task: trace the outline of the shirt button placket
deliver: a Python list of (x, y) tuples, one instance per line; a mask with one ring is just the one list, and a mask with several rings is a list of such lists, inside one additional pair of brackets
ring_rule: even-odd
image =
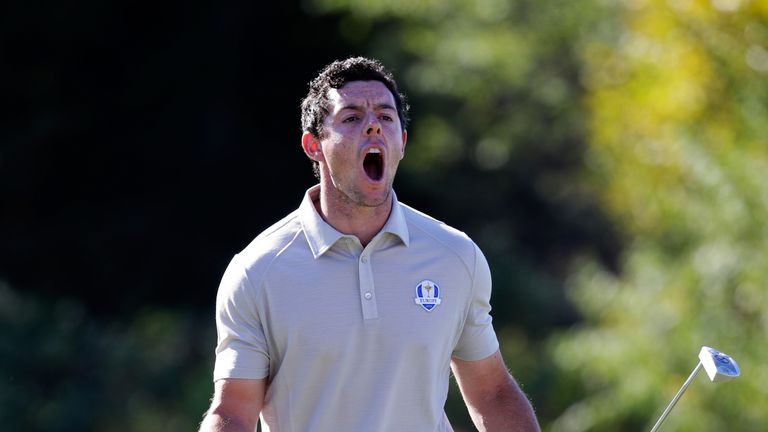
[(370, 260), (368, 253), (363, 253), (360, 258), (359, 263), (359, 285), (363, 315), (364, 319), (374, 319), (378, 318), (377, 306), (374, 297), (374, 286), (373, 275)]

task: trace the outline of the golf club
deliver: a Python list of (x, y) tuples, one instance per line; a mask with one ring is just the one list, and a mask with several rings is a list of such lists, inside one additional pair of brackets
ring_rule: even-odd
[(740, 370), (735, 360), (726, 354), (707, 346), (703, 346), (699, 354), (699, 362), (665, 410), (650, 432), (656, 432), (699, 371), (703, 366), (709, 378), (713, 382), (721, 382), (733, 379), (740, 375)]

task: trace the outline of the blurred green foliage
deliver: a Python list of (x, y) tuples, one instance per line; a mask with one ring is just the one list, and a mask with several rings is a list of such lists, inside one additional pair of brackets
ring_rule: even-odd
[(211, 377), (215, 330), (209, 314), (149, 308), (139, 311), (127, 321), (97, 319), (89, 316), (79, 300), (64, 298), (51, 300), (25, 295), (0, 282), (0, 368), (3, 372), (0, 387), (0, 422), (3, 431), (181, 431), (195, 430), (205, 410), (212, 391)]
[(760, 365), (768, 353), (764, 342), (768, 325), (766, 313), (768, 191), (768, 55), (768, 9), (765, 2), (731, 1), (631, 1), (615, 17), (620, 31), (613, 40), (593, 40), (583, 48), (587, 104), (590, 114), (590, 144), (586, 167), (602, 197), (601, 202), (632, 240), (624, 255), (621, 276), (612, 275), (588, 260), (575, 261), (569, 283), (571, 298), (586, 317), (582, 324), (551, 339), (551, 353), (562, 372), (583, 382), (585, 394), (552, 423), (551, 431), (603, 431), (648, 429), (695, 364), (699, 346), (710, 345), (732, 354), (741, 364), (745, 378), (727, 385), (707, 385), (703, 376), (665, 424), (668, 430), (716, 431), (731, 428), (741, 431), (764, 431), (768, 418), (762, 407), (768, 404), (768, 376)]

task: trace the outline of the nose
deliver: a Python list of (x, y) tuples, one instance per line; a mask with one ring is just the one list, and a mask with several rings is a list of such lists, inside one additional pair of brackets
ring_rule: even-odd
[(381, 135), (382, 131), (381, 130), (381, 125), (379, 121), (374, 114), (369, 117), (368, 124), (365, 130), (365, 136), (374, 136)]

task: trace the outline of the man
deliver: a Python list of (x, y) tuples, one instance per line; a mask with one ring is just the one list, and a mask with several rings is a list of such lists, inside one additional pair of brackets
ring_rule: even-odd
[(398, 202), (391, 186), (406, 145), (407, 105), (391, 75), (377, 60), (352, 58), (330, 64), (310, 84), (310, 90), (302, 104), (303, 150), (313, 163), (321, 184), (309, 189), (298, 209), (260, 235), (229, 263), (217, 295), (218, 347), (214, 373), (215, 393), (201, 431), (254, 431), (260, 416), (262, 431), (347, 431), (440, 432), (452, 430), (443, 410), (452, 368), (475, 425), (482, 431), (539, 431), (532, 407), (504, 366), (489, 314), (490, 272), (483, 254), (466, 235)]

